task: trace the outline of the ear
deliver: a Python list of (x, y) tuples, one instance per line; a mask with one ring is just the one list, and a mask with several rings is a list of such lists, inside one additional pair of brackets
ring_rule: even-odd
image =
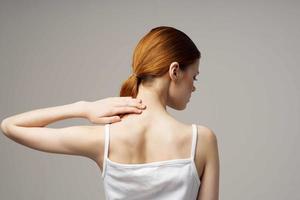
[(181, 74), (181, 71), (179, 67), (179, 63), (177, 62), (173, 62), (170, 64), (169, 71), (169, 75), (172, 80), (176, 81), (180, 78)]

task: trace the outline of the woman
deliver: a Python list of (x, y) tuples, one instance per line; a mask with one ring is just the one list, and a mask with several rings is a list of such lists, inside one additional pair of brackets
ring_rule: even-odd
[[(85, 156), (95, 161), (99, 167), (103, 179), (106, 199), (126, 199), (130, 200), (139, 199), (143, 200), (162, 199), (191, 200), (189, 199), (217, 200), (219, 195), (219, 162), (217, 138), (212, 130), (204, 126), (179, 122), (167, 112), (166, 106), (179, 110), (184, 110), (192, 94), (195, 90), (193, 83), (199, 71), (200, 52), (190, 38), (183, 32), (172, 27), (160, 26), (153, 29), (140, 40), (134, 52), (132, 66), (133, 73), (122, 85), (119, 97), (113, 97), (93, 102), (82, 101), (67, 105), (36, 110), (7, 118), (2, 123), (3, 132), (10, 138), (17, 142), (40, 151)], [(93, 126), (75, 126), (57, 129), (43, 127), (50, 123), (70, 117), (86, 117), (91, 121), (101, 125)], [(122, 101), (128, 102), (123, 108)]]

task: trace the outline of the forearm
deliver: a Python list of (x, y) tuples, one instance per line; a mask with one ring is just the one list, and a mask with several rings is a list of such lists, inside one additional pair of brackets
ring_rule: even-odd
[(43, 127), (51, 123), (61, 120), (69, 118), (82, 117), (84, 117), (84, 101), (79, 101), (74, 103), (63, 105), (45, 108), (37, 109), (19, 114), (9, 117), (4, 119), (1, 125), (2, 129), (7, 125), (14, 125), (28, 127)]

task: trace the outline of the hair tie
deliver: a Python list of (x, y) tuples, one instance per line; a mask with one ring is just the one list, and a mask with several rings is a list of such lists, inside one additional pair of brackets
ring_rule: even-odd
[(135, 78), (140, 78), (137, 74), (133, 72), (132, 75), (133, 76), (137, 77)]

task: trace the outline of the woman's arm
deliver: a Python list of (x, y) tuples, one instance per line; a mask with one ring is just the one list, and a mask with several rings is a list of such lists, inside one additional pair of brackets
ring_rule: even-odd
[(84, 117), (84, 101), (79, 101), (77, 102), (65, 105), (58, 106), (39, 109), (37, 109), (19, 114), (6, 118), (2, 121), (1, 126), (2, 129), (5, 134), (10, 134), (7, 128), (7, 127), (12, 125), (26, 127), (43, 127), (51, 123), (61, 120), (69, 118), (80, 117)]
[(53, 153), (76, 155), (84, 156), (96, 160), (98, 155), (99, 147), (97, 144), (101, 143), (102, 136), (98, 133), (95, 132), (93, 126), (74, 126), (63, 128), (49, 128), (45, 126), (53, 122), (69, 118), (80, 117), (84, 117), (84, 102), (82, 101), (77, 102), (65, 105), (33, 110), (9, 117), (3, 120), (1, 124), (1, 128), (5, 135), (16, 142), (23, 145), (36, 150)]
[(45, 126), (56, 121), (76, 117), (85, 117), (95, 123), (110, 123), (119, 120), (118, 114), (123, 113), (141, 113), (140, 110), (145, 108), (141, 106), (141, 102), (136, 99), (125, 97), (112, 97), (92, 102), (81, 101), (65, 105), (33, 110), (6, 118), (1, 122), (1, 129), (7, 137), (25, 146), (41, 151), (64, 154), (79, 155), (91, 158), (95, 161), (102, 152), (101, 144), (103, 143), (103, 125), (95, 126), (74, 126), (63, 128), (49, 128)]

